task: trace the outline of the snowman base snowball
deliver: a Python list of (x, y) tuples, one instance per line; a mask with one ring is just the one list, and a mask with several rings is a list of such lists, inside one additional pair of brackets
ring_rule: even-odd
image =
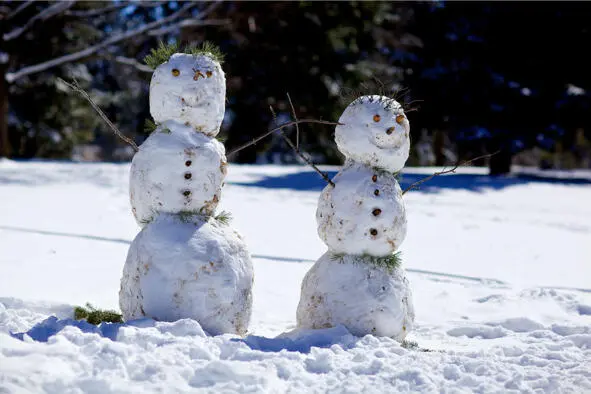
[(213, 335), (228, 333), (242, 335), (246, 333), (252, 309), (253, 266), (246, 245), (235, 231), (213, 218), (205, 219), (198, 216), (188, 219), (178, 215), (160, 214), (139, 233), (132, 243), (124, 268), (120, 294), (120, 305), (125, 321), (146, 317), (161, 321), (173, 321), (184, 318), (191, 318), (199, 322), (203, 329)]
[(404, 270), (400, 267), (390, 267), (368, 264), (365, 256), (337, 255), (327, 252), (316, 262), (306, 275), (302, 283), (300, 302), (297, 309), (297, 323), (299, 328), (317, 329), (334, 327), (342, 324), (354, 335), (362, 336), (368, 334), (390, 337), (401, 342), (412, 329), (414, 320), (414, 311), (410, 286)]

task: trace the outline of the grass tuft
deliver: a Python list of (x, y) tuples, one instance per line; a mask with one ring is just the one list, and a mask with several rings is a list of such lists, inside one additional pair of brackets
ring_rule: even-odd
[(88, 302), (85, 307), (77, 306), (74, 309), (74, 320), (86, 320), (89, 324), (97, 325), (103, 322), (118, 323), (123, 323), (122, 315), (115, 311), (109, 310), (99, 310), (94, 307)]
[[(351, 256), (356, 258), (353, 260), (360, 263), (372, 265), (378, 267), (383, 267), (389, 270), (395, 269), (399, 267), (401, 263), (401, 253), (400, 251), (387, 256), (374, 256), (366, 254), (358, 256)], [(344, 262), (345, 254), (332, 254), (331, 259), (337, 261)]]
[(199, 45), (190, 44), (182, 48), (181, 49), (177, 43), (170, 44), (166, 44), (160, 41), (158, 47), (151, 50), (151, 52), (144, 58), (144, 62), (153, 69), (155, 69), (160, 65), (168, 61), (173, 54), (178, 53), (185, 53), (193, 55), (204, 55), (221, 64), (224, 62), (224, 55), (218, 46), (210, 42), (206, 41)]
[(232, 214), (226, 211), (222, 211), (217, 215), (215, 216), (215, 220), (224, 225), (229, 225), (232, 219)]
[(144, 123), (144, 132), (148, 134), (150, 134), (156, 130), (158, 126), (154, 121), (148, 118), (147, 118)]

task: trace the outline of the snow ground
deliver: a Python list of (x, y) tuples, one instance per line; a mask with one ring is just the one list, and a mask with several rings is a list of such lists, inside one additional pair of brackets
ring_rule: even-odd
[[(353, 337), (342, 327), (312, 332), (293, 332), (301, 278), (326, 248), (316, 234), (315, 209), (323, 181), (304, 167), (230, 166), (220, 208), (233, 212), (233, 226), (244, 235), (255, 260), (254, 308), (249, 337), (206, 336), (196, 322), (185, 320), (173, 323), (138, 322), (130, 326), (96, 328), (66, 320), (50, 320), (24, 340), (13, 338), (8, 333), (25, 331), (52, 315), (65, 319), (72, 317), (72, 305), (90, 302), (101, 308), (117, 308), (119, 280), (129, 243), (139, 230), (131, 214), (128, 196), (128, 164), (84, 164), (45, 162), (0, 161), (0, 393), (219, 392), (503, 392), (591, 393), (591, 184), (587, 175), (555, 181), (530, 172), (525, 176), (490, 180), (481, 169), (461, 169), (458, 175), (438, 177), (406, 196), (409, 230), (401, 251), (413, 289), (418, 328), (408, 336), (427, 352), (404, 348), (389, 338)], [(433, 170), (409, 168), (403, 177), (403, 186)]]

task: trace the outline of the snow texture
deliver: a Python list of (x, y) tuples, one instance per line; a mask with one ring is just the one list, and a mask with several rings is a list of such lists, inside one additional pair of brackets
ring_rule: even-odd
[(245, 335), (251, 315), (252, 300), (253, 267), (246, 245), (235, 231), (211, 218), (204, 220), (197, 217), (190, 219), (168, 214), (160, 214), (138, 234), (131, 245), (124, 268), (120, 292), (120, 306), (125, 320), (150, 317), (160, 321), (173, 321), (184, 318), (191, 318), (198, 321), (207, 332), (216, 335), (223, 333)]
[(410, 142), (409, 132), (410, 124), (404, 113), (402, 106), (396, 101), (387, 97), (375, 96), (362, 96), (353, 101), (345, 110), (339, 119), (341, 125), (337, 125), (335, 131), (335, 140), (338, 148), (347, 158), (372, 167), (377, 167), (387, 171), (395, 173), (401, 170), (409, 156)]
[(210, 216), (215, 210), (221, 197), (221, 191), (226, 172), (225, 147), (215, 139), (194, 131), (190, 126), (186, 126), (174, 121), (166, 121), (153, 132), (140, 147), (138, 152), (133, 156), (129, 185), (132, 210), (139, 225), (143, 226), (153, 220), (158, 212), (177, 213), (182, 211), (197, 212)]
[(393, 253), (400, 247), (406, 235), (407, 221), (401, 189), (394, 175), (386, 172), (381, 172), (362, 164), (351, 161), (347, 161), (344, 167), (333, 179), (335, 186), (327, 185), (320, 196), (316, 215), (319, 236), (328, 246), (332, 252), (356, 255), (368, 254), (376, 256), (385, 256)]
[[(406, 339), (417, 343), (420, 349), (406, 348), (393, 339), (371, 335), (356, 338), (343, 327), (294, 331), (302, 278), (327, 249), (316, 233), (314, 212), (324, 181), (306, 167), (237, 165), (228, 174), (224, 197), (219, 208), (233, 212), (232, 226), (247, 238), (256, 272), (250, 333), (243, 338), (228, 334), (207, 337), (196, 321), (157, 322), (147, 319), (119, 325), (102, 325), (96, 328), (73, 327), (73, 306), (91, 302), (97, 307), (117, 309), (122, 263), (138, 228), (129, 211), (129, 163), (77, 163), (0, 160), (0, 393), (215, 393), (238, 392), (273, 393), (591, 393), (591, 242), (591, 173), (587, 171), (552, 172), (529, 169), (528, 176), (487, 177), (488, 168), (458, 168), (457, 175), (439, 176), (404, 196), (410, 228), (401, 249), (416, 311), (415, 326)], [(405, 168), (400, 182), (403, 187), (441, 168)], [(334, 176), (341, 166), (320, 167)], [(8, 333), (26, 333), (21, 341)]]
[(362, 336), (370, 333), (374, 335), (389, 337), (402, 341), (413, 327), (414, 315), (410, 286), (403, 269), (399, 267), (391, 268), (370, 265), (357, 256), (348, 255), (336, 256), (329, 251), (320, 258), (307, 273), (303, 281), (300, 301), (297, 311), (298, 327), (318, 329), (344, 325), (352, 334)]
[(178, 53), (171, 56), (169, 60), (156, 68), (151, 79), (150, 90), (150, 111), (152, 116), (158, 124), (168, 120), (173, 120), (189, 125), (198, 131), (210, 136), (218, 135), (225, 111), (225, 75), (219, 63), (206, 55), (194, 55)]

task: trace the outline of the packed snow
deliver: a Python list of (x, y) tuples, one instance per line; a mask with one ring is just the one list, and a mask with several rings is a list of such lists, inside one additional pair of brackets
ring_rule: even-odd
[[(227, 334), (212, 337), (193, 319), (159, 323), (148, 319), (96, 327), (72, 320), (73, 306), (89, 302), (100, 308), (118, 308), (119, 283), (128, 249), (139, 229), (130, 212), (128, 189), (129, 165), (0, 161), (0, 392), (13, 393), (142, 392), (556, 392), (591, 393), (591, 182), (585, 177), (559, 179), (528, 175), (494, 179), (484, 176), (486, 169), (461, 169), (457, 175), (438, 177), (404, 196), (409, 230), (400, 251), (413, 292), (416, 325), (406, 339), (417, 344), (403, 346), (393, 339), (373, 336), (355, 337), (342, 326), (316, 330), (295, 330), (296, 312), (303, 276), (327, 249), (316, 233), (315, 210), (325, 182), (309, 169), (298, 166), (231, 166), (219, 208), (233, 213), (232, 227), (240, 231), (252, 255), (255, 275), (252, 318), (246, 337)], [(435, 169), (404, 168), (402, 188)], [(339, 167), (327, 168), (333, 177)]]

